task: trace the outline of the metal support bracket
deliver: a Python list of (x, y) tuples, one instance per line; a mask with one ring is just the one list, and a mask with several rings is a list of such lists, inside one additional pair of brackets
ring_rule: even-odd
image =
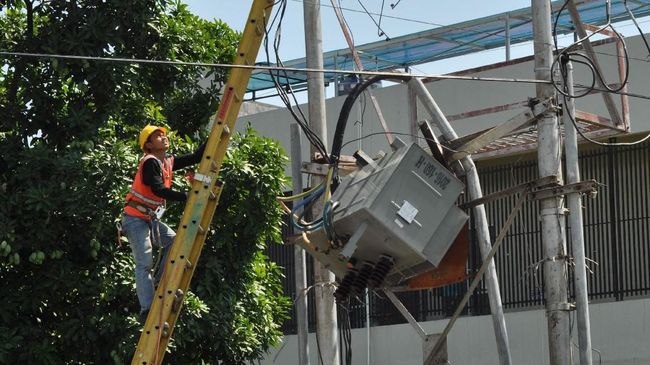
[[(311, 162), (303, 161), (301, 164), (301, 172), (314, 175), (322, 176), (326, 176), (330, 167), (328, 164), (319, 162), (320, 160), (320, 156), (319, 153), (316, 157), (316, 162)], [(354, 156), (344, 155), (339, 156), (338, 167), (339, 174), (346, 175), (358, 169), (357, 159)]]
[(529, 199), (534, 200), (546, 199), (553, 197), (562, 196), (571, 193), (587, 193), (592, 194), (596, 192), (598, 184), (595, 180), (588, 180), (579, 182), (556, 187), (547, 188), (536, 190), (531, 191), (529, 195)]
[(572, 311), (576, 309), (576, 308), (575, 304), (567, 302), (564, 302), (560, 303), (556, 303), (553, 305), (547, 306), (546, 311), (547, 313), (553, 311)]
[(427, 334), (424, 330), (418, 323), (408, 310), (403, 304), (395, 295), (392, 291), (385, 289), (383, 291), (388, 298), (395, 306), (398, 310), (411, 325), (422, 339), (424, 341), (428, 340)]
[(529, 200), (537, 200), (557, 196), (561, 196), (573, 193), (586, 193), (592, 195), (597, 193), (598, 182), (595, 180), (587, 180), (575, 183), (563, 185), (559, 185), (560, 181), (557, 176), (550, 176), (531, 181), (484, 196), (478, 199), (459, 205), (461, 209), (471, 208), (479, 205), (517, 193), (527, 192)]
[(436, 355), (441, 349), (443, 344), (456, 321), (465, 307), (470, 297), (478, 285), (488, 267), (490, 261), (492, 260), (503, 241), (514, 220), (519, 213), (525, 201), (525, 195), (522, 194), (518, 199), (515, 205), (511, 211), (508, 217), (494, 243), (490, 251), (483, 260), (483, 262), (477, 273), (476, 273), (465, 294), (457, 306), (457, 307), (451, 318), (445, 327), (438, 340), (429, 354), (425, 363), (430, 363)]
[(451, 155), (450, 160), (458, 160), (478, 151), (495, 140), (510, 134), (515, 131), (533, 124), (547, 113), (557, 113), (558, 109), (550, 98), (538, 103), (531, 104), (531, 109), (517, 115), (505, 122), (487, 130), (453, 140), (449, 142), (450, 147), (456, 151)]
[(424, 358), (423, 365), (447, 364), (448, 360), (446, 334), (427, 334), (424, 330), (399, 299), (395, 295), (390, 289), (383, 289), (383, 291), (388, 298), (398, 310), (411, 325), (422, 339), (423, 357)]
[(464, 209), (471, 208), (498, 199), (518, 193), (524, 192), (528, 192), (534, 189), (539, 189), (543, 187), (554, 186), (558, 186), (560, 179), (556, 176), (553, 175), (534, 180), (505, 189), (482, 197), (460, 205), (459, 208)]
[(444, 166), (448, 166), (448, 164), (444, 157), (444, 152), (442, 148), (439, 140), (434, 133), (432, 128), (429, 124), (427, 120), (422, 120), (417, 123), (424, 138), (434, 158)]
[(308, 162), (302, 162), (301, 172), (320, 176), (326, 176), (328, 172), (328, 165), (316, 163)]

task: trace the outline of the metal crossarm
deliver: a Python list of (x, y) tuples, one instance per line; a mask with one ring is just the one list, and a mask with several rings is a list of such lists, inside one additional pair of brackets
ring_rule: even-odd
[[(148, 365), (156, 365), (161, 363), (181, 309), (185, 293), (188, 289), (222, 190), (222, 183), (217, 179), (230, 139), (251, 73), (251, 69), (233, 68), (230, 73), (198, 171), (200, 178), (194, 180), (174, 242), (169, 253), (163, 274), (156, 293), (131, 364)], [(234, 65), (254, 65), (265, 31), (266, 24), (271, 14), (274, 0), (254, 0), (239, 46)]]

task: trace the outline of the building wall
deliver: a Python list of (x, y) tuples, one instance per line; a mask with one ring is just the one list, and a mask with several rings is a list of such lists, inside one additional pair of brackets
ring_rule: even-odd
[[(594, 364), (625, 365), (650, 364), (650, 348), (648, 340), (650, 336), (650, 298), (619, 302), (599, 303), (590, 305), (592, 341)], [(456, 323), (450, 333), (448, 340), (449, 363), (456, 365), (486, 365), (499, 363), (491, 316), (479, 316), (477, 317), (461, 317)], [(513, 363), (521, 365), (537, 365), (548, 364), (548, 343), (546, 333), (546, 319), (543, 309), (505, 313)], [(421, 339), (409, 324), (388, 326), (370, 327), (370, 365), (421, 365), (423, 360), (422, 345)], [(297, 356), (297, 340), (295, 334), (284, 338), (283, 343), (271, 352), (261, 363), (265, 365), (278, 364), (289, 365), (298, 364)], [(353, 329), (352, 334), (352, 365), (360, 365), (367, 364), (367, 329)], [(441, 333), (448, 320), (439, 320), (420, 323), (427, 333)], [(318, 352), (314, 334), (310, 332), (309, 341), (310, 364), (318, 364)], [(577, 347), (574, 346), (574, 357), (578, 359)], [(573, 343), (577, 346), (577, 335), (575, 331)], [(573, 325), (576, 332), (577, 325)]]

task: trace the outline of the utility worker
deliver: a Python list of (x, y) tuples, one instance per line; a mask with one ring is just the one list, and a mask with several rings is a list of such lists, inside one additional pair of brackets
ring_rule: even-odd
[(165, 208), (165, 200), (184, 202), (187, 198), (187, 192), (172, 191), (172, 171), (180, 169), (200, 162), (205, 148), (205, 143), (192, 154), (175, 157), (166, 153), (169, 147), (166, 128), (148, 125), (140, 132), (138, 142), (145, 155), (141, 160), (130, 190), (126, 197), (126, 204), (123, 212), (122, 229), (128, 239), (135, 262), (135, 271), (136, 291), (141, 309), (139, 319), (142, 324), (146, 320), (154, 295), (154, 280), (152, 276), (153, 259), (152, 252), (152, 244), (161, 247), (161, 258), (162, 266), (157, 271), (155, 279), (156, 285), (164, 269), (167, 254), (176, 234), (172, 229), (160, 220)]

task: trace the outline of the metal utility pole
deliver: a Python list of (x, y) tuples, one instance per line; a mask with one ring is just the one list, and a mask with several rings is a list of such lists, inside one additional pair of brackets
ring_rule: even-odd
[[(567, 194), (569, 213), (569, 225), (571, 229), (571, 241), (575, 265), (574, 276), (579, 345), (580, 365), (589, 365), (593, 364), (588, 301), (588, 294), (584, 240), (582, 206), (581, 194), (576, 192)], [(580, 182), (580, 174), (578, 160), (578, 154), (577, 131), (572, 119), (575, 114), (575, 104), (573, 98), (565, 98), (565, 110), (564, 117), (567, 184)], [(566, 90), (569, 95), (574, 95), (573, 82), (573, 65), (569, 61), (566, 65)]]
[[(550, 365), (562, 365), (570, 363), (570, 341), (569, 330), (570, 326), (569, 315), (570, 307), (567, 296), (567, 255), (565, 238), (564, 211), (559, 197), (552, 197), (539, 200), (544, 258), (544, 290), (547, 317)], [(553, 54), (551, 28), (551, 7), (550, 0), (532, 0), (535, 65), (535, 77), (540, 80), (552, 80), (551, 69)], [(553, 112), (548, 112), (538, 120), (538, 169), (540, 178), (555, 175), (561, 180), (561, 137), (557, 115)], [(555, 96), (554, 86), (550, 84), (537, 84), (536, 91), (538, 99), (543, 100)]]
[[(306, 288), (307, 287), (306, 268), (306, 259), (304, 249), (298, 245), (294, 245), (295, 288), (296, 291), (295, 304), (297, 327), (298, 353), (299, 365), (309, 365), (308, 328), (308, 308)], [(292, 177), (292, 192), (294, 195), (303, 191), (303, 184), (301, 168), (302, 164), (302, 158), (301, 133), (298, 124), (293, 123), (290, 127), (291, 149)]]
[[(339, 364), (339, 348), (337, 332), (337, 312), (334, 300), (334, 286), (329, 284), (335, 282), (335, 276), (315, 259), (314, 264), (314, 271), (317, 325), (317, 336), (320, 354), (324, 365)], [(314, 69), (323, 69), (322, 38), (320, 15), (320, 0), (303, 1), (306, 57), (307, 68)], [(324, 75), (320, 72), (307, 72), (308, 96), (309, 100), (308, 104), (310, 127), (321, 140), (327, 145), (327, 133), (325, 111), (325, 100)], [(316, 150), (312, 145), (311, 156), (315, 154)]]

